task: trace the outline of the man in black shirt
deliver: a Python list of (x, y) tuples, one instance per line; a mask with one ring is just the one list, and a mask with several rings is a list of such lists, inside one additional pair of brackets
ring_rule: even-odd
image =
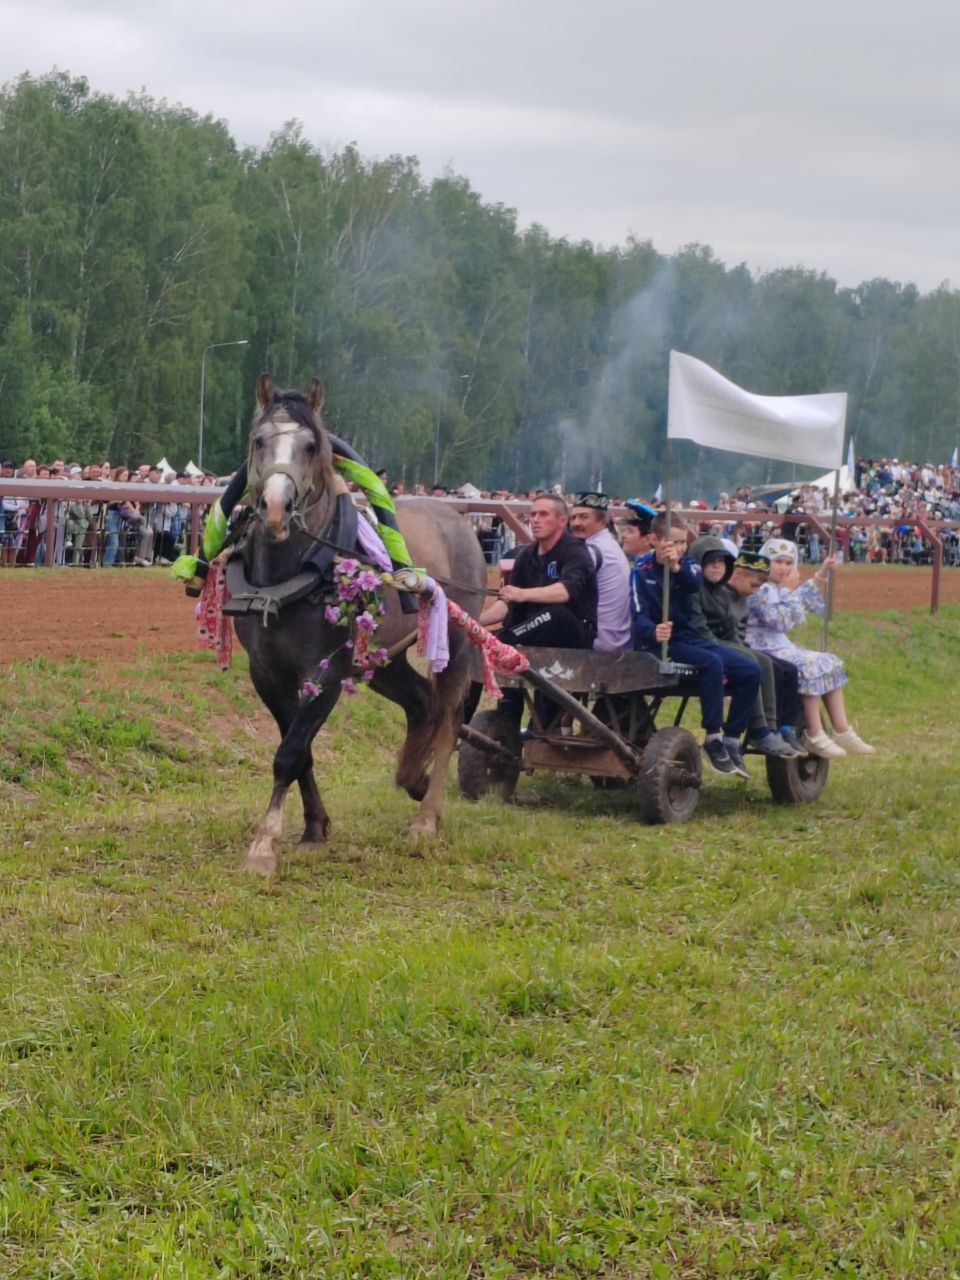
[(586, 544), (567, 531), (568, 512), (564, 499), (553, 495), (541, 495), (532, 503), (530, 520), (534, 541), (517, 552), (510, 583), (501, 589), (498, 599), (485, 610), (480, 620), (485, 626), (506, 619), (500, 638), (510, 644), (576, 648), (590, 648), (596, 635), (597, 615), (597, 584), (594, 560)]
[[(505, 619), (506, 624), (499, 637), (508, 644), (590, 649), (596, 636), (598, 598), (595, 561), (586, 544), (567, 531), (568, 510), (562, 497), (540, 494), (531, 505), (530, 522), (534, 540), (517, 552), (510, 583), (501, 588), (498, 598), (482, 614), (480, 620), (486, 626)], [(506, 689), (498, 710), (520, 725), (524, 703), (521, 689)], [(539, 722), (545, 726), (557, 709), (539, 693), (534, 697)], [(476, 685), (466, 707), (468, 721), (480, 693)]]

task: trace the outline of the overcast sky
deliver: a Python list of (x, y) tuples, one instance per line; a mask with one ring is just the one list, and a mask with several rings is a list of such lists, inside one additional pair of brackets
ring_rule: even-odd
[(87, 77), (93, 89), (119, 95), (135, 89), (225, 119), (238, 143), (260, 145), (287, 120), (298, 118), (313, 144), (326, 149), (354, 140), (366, 155), (415, 154), (427, 178), (452, 165), (487, 199), (516, 208), (521, 226), (539, 221), (554, 235), (619, 245), (631, 232), (666, 254), (691, 241), (707, 243), (728, 266), (743, 261), (753, 270), (799, 265), (827, 271), (845, 285), (881, 275), (932, 289), (946, 279), (960, 286), (960, 9), (955, 0), (807, 0), (799, 5), (767, 0), (475, 0), (275, 0), (268, 4), (216, 0), (0, 0), (0, 79), (57, 68)]

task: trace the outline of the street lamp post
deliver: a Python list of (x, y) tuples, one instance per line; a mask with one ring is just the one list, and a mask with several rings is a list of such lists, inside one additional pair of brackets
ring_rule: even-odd
[(205, 362), (206, 354), (212, 349), (224, 347), (236, 347), (248, 345), (248, 340), (233, 341), (214, 343), (210, 344), (203, 350), (201, 364), (200, 396), (199, 419), (198, 446), (197, 466), (202, 468), (203, 462), (204, 403), (205, 393)]

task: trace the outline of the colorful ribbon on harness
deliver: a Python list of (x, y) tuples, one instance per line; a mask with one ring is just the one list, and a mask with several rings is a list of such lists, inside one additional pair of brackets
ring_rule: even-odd
[(498, 700), (503, 696), (496, 680), (496, 672), (508, 676), (516, 676), (529, 668), (530, 664), (526, 656), (517, 649), (501, 641), (455, 602), (447, 599), (448, 618), (456, 625), (465, 631), (471, 642), (481, 649), (484, 691), (490, 696)]
[(409, 566), (413, 563), (407, 546), (398, 526), (394, 504), (390, 495), (380, 479), (370, 467), (353, 459), (334, 453), (334, 468), (349, 481), (355, 484), (364, 492), (371, 504), (376, 510), (379, 522), (379, 533), (395, 566)]
[(419, 605), (417, 654), (426, 657), (432, 672), (436, 674), (445, 670), (449, 662), (449, 629), (448, 602), (442, 587), (433, 579), (427, 575), (424, 590), (420, 597)]
[(229, 669), (232, 657), (233, 627), (229, 619), (224, 616), (224, 606), (229, 599), (226, 584), (226, 574), (222, 566), (216, 563), (211, 565), (196, 607), (198, 648), (216, 652), (218, 667), (222, 670)]

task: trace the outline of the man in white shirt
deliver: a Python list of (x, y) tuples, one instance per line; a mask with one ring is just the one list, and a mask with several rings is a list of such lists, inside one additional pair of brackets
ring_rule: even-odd
[(597, 632), (593, 647), (600, 651), (615, 652), (631, 647), (630, 599), (629, 595), (630, 567), (624, 552), (609, 529), (607, 513), (609, 500), (606, 495), (595, 492), (585, 492), (576, 496), (570, 519), (571, 532), (584, 540), (597, 561), (597, 587), (598, 593)]

